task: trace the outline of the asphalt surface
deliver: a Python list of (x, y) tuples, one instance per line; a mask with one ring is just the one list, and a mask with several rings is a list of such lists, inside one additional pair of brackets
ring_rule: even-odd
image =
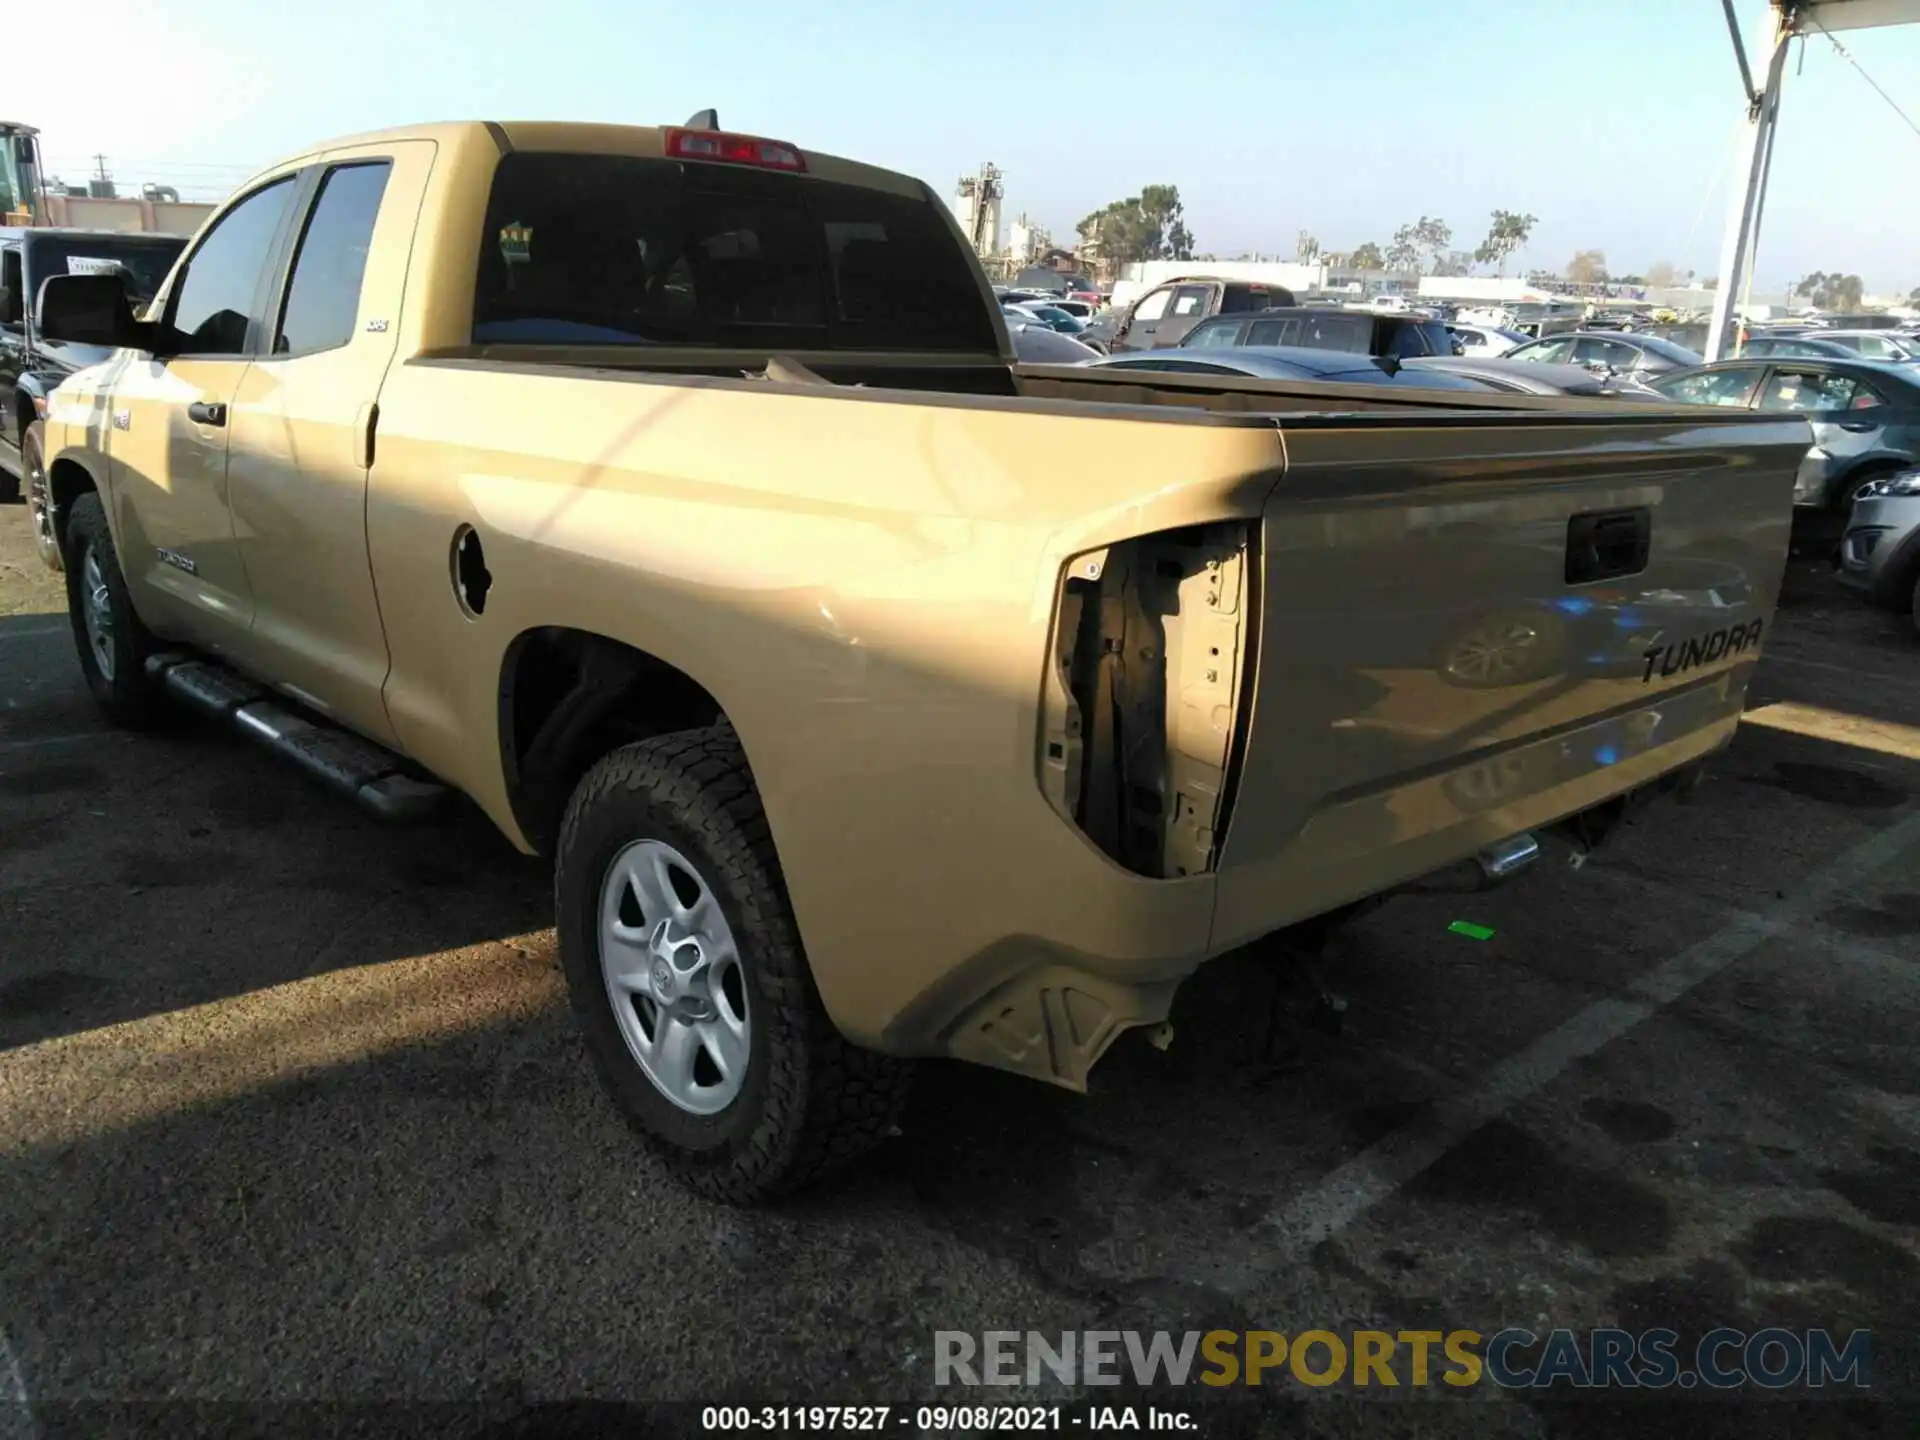
[[(1875, 1400), (1790, 1403), (1752, 1393), (1628, 1403), (1598, 1394), (1267, 1386), (1162, 1395), (1214, 1435), (1912, 1434), (1920, 1369), (1920, 639), (1906, 620), (1864, 610), (1813, 564), (1798, 564), (1737, 742), (1692, 805), (1655, 807), (1579, 870), (1557, 859), (1503, 892), (1398, 898), (1341, 937), (1327, 972), (1348, 1003), (1345, 1031), (1272, 1047), (1272, 948), (1226, 956), (1182, 990), (1167, 1051), (1127, 1036), (1084, 1098), (961, 1066), (928, 1066), (901, 1134), (855, 1174), (778, 1211), (737, 1212), (688, 1198), (653, 1173), (593, 1083), (565, 1011), (548, 918), (548, 874), (467, 813), (427, 829), (384, 829), (234, 737), (197, 723), (138, 739), (106, 730), (81, 684), (56, 585), (28, 565), (24, 511), (0, 513), (0, 1436), (345, 1425), (349, 1403), (435, 1405), (414, 1415), (460, 1434), (553, 1434), (565, 1424), (698, 1429), (698, 1411), (526, 1410), (549, 1402), (768, 1399), (845, 1403), (1074, 1398), (1056, 1386), (984, 1396), (936, 1390), (930, 1365), (935, 1330), (1439, 1329), (1825, 1326), (1874, 1329)], [(1448, 931), (1457, 918), (1492, 929), (1483, 941)]]

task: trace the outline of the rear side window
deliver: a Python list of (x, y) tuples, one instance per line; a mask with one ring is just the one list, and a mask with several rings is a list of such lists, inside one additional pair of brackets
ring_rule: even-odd
[(1878, 395), (1862, 383), (1846, 375), (1781, 369), (1769, 381), (1760, 403), (1760, 410), (1772, 412), (1809, 413), (1875, 408), (1884, 403)]
[(1292, 345), (1297, 343), (1301, 324), (1299, 318), (1256, 320), (1248, 326), (1248, 344), (1257, 346), (1280, 345)]
[(1183, 344), (1188, 348), (1227, 347), (1235, 345), (1240, 329), (1240, 322), (1219, 323), (1209, 322), (1196, 327), (1189, 335)]
[(310, 353), (344, 346), (354, 334), (364, 273), (379, 208), (391, 167), (387, 161), (334, 168), (323, 180), (298, 248), (273, 352), (278, 355)]
[(971, 262), (942, 214), (924, 200), (804, 177), (661, 159), (522, 152), (503, 157), (496, 172), (482, 234), (473, 337), (476, 343), (593, 344), (993, 352), (998, 341)]
[(1224, 314), (1234, 314), (1293, 305), (1296, 299), (1290, 290), (1275, 287), (1228, 284), (1224, 290), (1220, 311)]
[(1387, 322), (1388, 335), (1383, 354), (1397, 358), (1411, 358), (1433, 355), (1453, 355), (1452, 338), (1443, 324), (1403, 323)]
[(1205, 286), (1182, 287), (1176, 291), (1171, 313), (1175, 317), (1183, 318), (1205, 316), (1211, 292)]
[(1299, 322), (1298, 337), (1289, 342), (1307, 347), (1357, 354), (1370, 354), (1372, 349), (1375, 318), (1365, 315), (1332, 312), (1324, 316), (1303, 317)]

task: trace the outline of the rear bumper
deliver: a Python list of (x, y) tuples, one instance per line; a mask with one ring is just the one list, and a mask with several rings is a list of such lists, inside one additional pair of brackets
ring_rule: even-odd
[(1582, 844), (1594, 844), (1626, 813), (1666, 792), (1690, 790), (1708, 758), (1728, 743), (1737, 727), (1749, 666), (1609, 715), (1368, 794), (1335, 798), (1302, 829), (1294, 846), (1263, 861), (1220, 871), (1211, 936), (1205, 946), (1152, 961), (1076, 952), (1046, 936), (1012, 936), (953, 971), (904, 1013), (887, 1035), (887, 1047), (900, 1053), (944, 1054), (1083, 1091), (1092, 1066), (1124, 1029), (1163, 1022), (1178, 984), (1209, 958), (1304, 920), (1413, 886), (1463, 865), (1524, 832), (1558, 830)]

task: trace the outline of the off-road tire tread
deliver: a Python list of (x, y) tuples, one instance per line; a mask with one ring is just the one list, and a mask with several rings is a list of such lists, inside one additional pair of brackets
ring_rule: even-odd
[[(70, 620), (82, 669), (90, 690), (104, 713), (116, 724), (131, 729), (154, 729), (167, 723), (174, 714), (162, 691), (145, 672), (146, 659), (157, 649), (155, 637), (145, 627), (134, 610), (100, 496), (90, 491), (74, 501), (65, 534), (65, 572)], [(121, 650), (112, 682), (100, 677), (88, 647), (77, 591), (84, 582), (79, 557), (82, 544), (94, 546), (100, 556), (104, 580), (116, 600), (115, 631)]]
[[(557, 847), (556, 908), (566, 903), (559, 892), (582, 819), (605, 805), (636, 799), (673, 819), (700, 839), (734, 895), (747, 897), (736, 937), (772, 1015), (757, 1018), (771, 1027), (762, 1117), (749, 1144), (734, 1152), (688, 1151), (649, 1130), (631, 1111), (627, 1116), (647, 1146), (687, 1188), (715, 1200), (738, 1204), (762, 1201), (803, 1188), (864, 1155), (893, 1132), (906, 1102), (913, 1071), (912, 1063), (862, 1049), (844, 1040), (828, 1017), (804, 955), (766, 818), (743, 750), (730, 724), (679, 732), (624, 746), (598, 761), (576, 787), (563, 822)], [(624, 1054), (610, 1063), (632, 1065)]]

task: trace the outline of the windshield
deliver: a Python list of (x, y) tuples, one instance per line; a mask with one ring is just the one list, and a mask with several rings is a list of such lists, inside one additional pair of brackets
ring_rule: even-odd
[(500, 160), (489, 201), (476, 282), (474, 342), (586, 345), (703, 345), (724, 347), (995, 352), (998, 342), (972, 262), (942, 215), (927, 201), (874, 189), (739, 167), (604, 155), (516, 152)]
[(187, 242), (185, 237), (135, 237), (105, 235), (97, 236), (33, 236), (28, 261), (33, 289), (48, 277), (63, 275), (121, 274), (136, 305), (152, 300)]

